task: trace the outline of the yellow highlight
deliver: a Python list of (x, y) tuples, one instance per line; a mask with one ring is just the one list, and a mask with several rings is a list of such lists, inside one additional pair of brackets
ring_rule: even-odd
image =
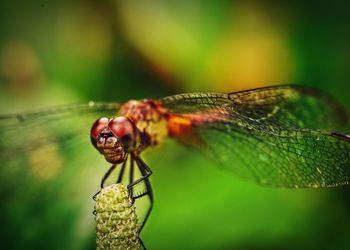
[(261, 87), (261, 84), (270, 85), (268, 84), (290, 83), (295, 70), (295, 60), (291, 49), (288, 44), (287, 35), (286, 31), (281, 29), (271, 16), (267, 16), (263, 9), (258, 5), (246, 3), (237, 5), (237, 13), (232, 17), (230, 28), (226, 34), (221, 37), (215, 49), (209, 58), (207, 66), (205, 70), (207, 72), (206, 79), (215, 83), (220, 90), (232, 91), (232, 85), (237, 86), (237, 89), (247, 89), (257, 87)]
[(59, 172), (62, 166), (62, 162), (61, 158), (59, 154), (59, 149), (57, 144), (46, 144), (32, 151), (29, 155), (29, 161), (30, 171), (32, 175), (41, 180), (46, 181), (50, 180), (56, 176)]
[[(119, 16), (129, 40), (157, 69), (161, 68), (160, 76), (165, 72), (181, 82), (186, 82), (185, 88), (200, 90), (209, 90), (232, 91), (236, 89), (248, 89), (264, 85), (288, 83), (293, 82), (296, 68), (296, 62), (295, 53), (289, 44), (288, 37), (289, 30), (276, 21), (276, 17), (269, 15), (263, 5), (247, 2), (233, 4), (229, 14), (230, 18), (220, 32), (210, 32), (206, 35), (198, 31), (203, 24), (200, 18), (196, 18), (196, 14), (201, 13), (201, 4), (188, 4), (188, 2), (174, 4), (170, 5), (158, 2), (144, 3), (129, 1), (118, 3)], [(176, 10), (172, 12), (171, 6), (176, 6), (181, 15)], [(183, 21), (187, 17), (188, 23)]]

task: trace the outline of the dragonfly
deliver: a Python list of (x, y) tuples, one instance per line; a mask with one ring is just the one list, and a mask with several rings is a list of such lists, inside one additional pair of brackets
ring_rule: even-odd
[[(344, 109), (336, 100), (319, 90), (298, 85), (278, 85), (229, 93), (207, 92), (179, 94), (158, 99), (133, 100), (123, 103), (90, 103), (63, 106), (32, 112), (0, 116), (0, 133), (1, 161), (11, 161), (19, 154), (30, 154), (43, 147), (47, 156), (53, 149), (46, 145), (54, 145), (58, 143), (67, 149), (78, 136), (85, 145), (91, 143), (110, 165), (100, 184), (101, 189), (110, 175), (118, 168), (119, 174), (115, 182), (119, 183), (124, 179), (128, 168), (128, 190), (134, 200), (148, 195), (151, 204), (147, 212), (141, 229), (147, 220), (153, 207), (153, 193), (150, 181), (152, 171), (142, 158), (144, 152), (170, 138), (203, 152), (234, 175), (265, 186), (289, 188), (313, 188), (334, 187), (350, 183), (350, 136), (339, 130), (347, 125), (348, 118)], [(133, 194), (134, 187), (140, 183), (145, 184), (145, 191), (140, 194)], [(134, 169), (139, 170), (140, 175), (135, 178)], [(91, 152), (88, 157), (98, 157)]]

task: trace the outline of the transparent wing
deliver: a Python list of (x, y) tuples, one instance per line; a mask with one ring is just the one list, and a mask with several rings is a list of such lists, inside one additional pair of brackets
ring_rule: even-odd
[(249, 179), (261, 184), (278, 187), (287, 187), (291, 188), (304, 187), (325, 187), (342, 185), (350, 183), (350, 137), (339, 133), (331, 133), (323, 131), (311, 130), (306, 130), (284, 129), (275, 130), (273, 134), (263, 131), (238, 128), (233, 124), (214, 124), (198, 127), (197, 132), (206, 145), (203, 149), (209, 153), (213, 158), (219, 160), (225, 168), (244, 178)]
[(212, 115), (215, 119), (206, 119), (207, 122), (198, 122), (194, 124), (196, 140), (192, 141), (194, 137), (188, 139), (187, 144), (198, 146), (209, 154), (215, 159), (221, 162), (223, 166), (239, 176), (266, 185), (282, 187), (319, 187), (334, 186), (349, 183), (350, 179), (350, 141), (349, 136), (329, 131), (344, 126), (347, 120), (345, 112), (339, 104), (331, 98), (313, 89), (296, 86), (276, 86), (232, 93), (213, 93), (187, 94), (168, 97), (161, 100), (166, 108), (177, 114), (182, 114), (190, 117), (191, 113)]
[(88, 174), (94, 172), (94, 169), (98, 169), (98, 165), (106, 165), (100, 155), (91, 146), (89, 134), (90, 128), (94, 121), (102, 116), (115, 115), (119, 108), (119, 104), (111, 103), (91, 103), (63, 106), (44, 110), (36, 112), (30, 112), (19, 114), (4, 115), (0, 116), (0, 160), (2, 163), (0, 169), (1, 186), (3, 190), (6, 188), (12, 190), (17, 189), (24, 190), (23, 194), (28, 198), (37, 197), (37, 194), (33, 196), (27, 194), (30, 188), (39, 193), (42, 187), (51, 188), (57, 191), (64, 191), (69, 185), (74, 186), (78, 183), (84, 183), (84, 178), (88, 178)]
[(222, 110), (224, 107), (231, 116), (231, 120), (236, 119), (240, 121), (246, 120), (252, 124), (265, 120), (272, 126), (277, 126), (299, 128), (322, 128), (331, 129), (342, 128), (347, 122), (347, 116), (345, 111), (342, 106), (329, 96), (317, 90), (311, 88), (294, 85), (281, 85), (231, 93), (195, 93), (175, 95), (161, 99), (162, 104), (172, 112), (178, 114), (183, 114), (215, 109)]
[(202, 110), (211, 109), (217, 107), (221, 107), (226, 104), (229, 105), (233, 103), (229, 98), (229, 93), (203, 92), (204, 93), (199, 93), (191, 93), (179, 94), (171, 96), (165, 97), (159, 100), (162, 104), (165, 107), (173, 113), (177, 114), (181, 114), (195, 112)]

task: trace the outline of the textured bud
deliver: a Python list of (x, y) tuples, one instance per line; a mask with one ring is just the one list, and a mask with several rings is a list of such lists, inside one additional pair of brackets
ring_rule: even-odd
[(96, 237), (97, 249), (128, 249), (132, 250), (141, 248), (141, 244), (139, 238), (139, 228), (137, 224), (137, 218), (135, 208), (132, 203), (132, 201), (128, 194), (127, 190), (123, 184), (114, 184), (107, 187), (103, 188), (96, 198), (95, 210), (96, 214)]

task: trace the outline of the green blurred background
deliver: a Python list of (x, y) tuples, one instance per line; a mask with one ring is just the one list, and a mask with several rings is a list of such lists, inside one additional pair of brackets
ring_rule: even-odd
[[(121, 102), (131, 99), (154, 98), (177, 93), (196, 91), (232, 91), (283, 83), (296, 83), (319, 88), (333, 95), (350, 110), (349, 86), (350, 74), (350, 17), (348, 4), (313, 1), (303, 1), (290, 3), (274, 1), (201, 1), (20, 1), (16, 0), (0, 2), (0, 112), (5, 113), (36, 109), (40, 107), (93, 100)], [(242, 181), (218, 168), (196, 151), (190, 151), (169, 140), (163, 147), (148, 155), (147, 161), (153, 170), (152, 182), (155, 194), (155, 207), (141, 236), (148, 249), (306, 249), (314, 248), (348, 249), (350, 241), (350, 187), (316, 190), (291, 190), (266, 188)], [(92, 170), (84, 177), (79, 174), (85, 166), (79, 163), (79, 159), (69, 159), (69, 151), (59, 156), (74, 161), (76, 168), (68, 175), (60, 178), (61, 182), (48, 186), (37, 184), (35, 179), (26, 180), (24, 186), (13, 191), (10, 184), (23, 177), (1, 178), (1, 249), (95, 249), (92, 192), (97, 189), (99, 180), (106, 168), (99, 167), (98, 173)], [(86, 190), (71, 197), (62, 189)], [(6, 161), (0, 166), (6, 169)]]

